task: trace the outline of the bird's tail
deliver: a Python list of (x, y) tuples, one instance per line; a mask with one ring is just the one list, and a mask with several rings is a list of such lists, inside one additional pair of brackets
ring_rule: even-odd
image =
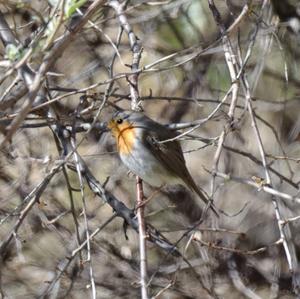
[(209, 200), (199, 188), (197, 185), (195, 189), (194, 187), (193, 190), (200, 198), (200, 199), (204, 201), (208, 207), (207, 206), (208, 210), (210, 207), (211, 209), (218, 218), (219, 218), (219, 214), (216, 209), (216, 208), (211, 200)]
[(208, 207), (209, 208), (211, 208), (214, 213), (217, 217), (219, 217), (219, 213), (218, 213), (216, 208), (211, 200), (210, 201), (204, 193), (204, 192), (200, 190), (200, 189), (196, 184), (193, 179), (189, 174), (186, 178), (185, 176), (185, 183), (189, 188), (190, 189), (196, 193), (199, 197)]

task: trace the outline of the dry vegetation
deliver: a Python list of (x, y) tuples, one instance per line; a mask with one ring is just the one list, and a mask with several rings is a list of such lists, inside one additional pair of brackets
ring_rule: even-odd
[[(298, 1), (179, 0), (163, 1), (94, 1), (36, 0), (32, 1), (0, 1), (1, 70), (0, 115), (0, 257), (0, 298), (141, 298), (141, 283), (145, 283), (149, 298), (296, 298), (300, 291), (298, 256), (300, 247), (299, 222), (300, 103), (298, 96), (300, 83), (299, 74), (300, 15)], [(105, 128), (105, 123), (116, 109), (134, 109), (142, 106), (147, 115), (183, 133), (180, 140), (189, 169), (195, 180), (208, 194), (219, 211), (219, 219), (206, 211), (193, 194), (178, 186), (166, 187), (159, 191), (144, 185), (147, 201), (143, 209), (146, 224), (145, 231), (138, 233), (135, 179), (121, 163), (116, 153), (115, 142)], [(139, 236), (146, 234), (147, 277), (141, 282)]]

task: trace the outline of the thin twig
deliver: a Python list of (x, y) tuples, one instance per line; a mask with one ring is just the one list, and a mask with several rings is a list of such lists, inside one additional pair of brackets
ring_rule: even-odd
[(17, 234), (18, 230), (23, 222), (28, 213), (30, 212), (35, 203), (39, 200), (40, 196), (41, 196), (53, 177), (58, 173), (65, 162), (66, 161), (63, 161), (52, 169), (49, 173), (28, 195), (23, 201), (27, 203), (20, 213), (18, 219), (10, 232), (4, 239), (1, 243), (0, 246), (0, 256), (3, 256), (4, 253), (14, 236)]
[[(232, 84), (231, 87), (232, 92), (231, 103), (229, 109), (228, 114), (230, 125), (233, 123), (233, 119), (236, 105), (237, 105), (239, 86), (239, 82), (237, 79), (237, 62), (228, 36), (227, 36), (225, 28), (222, 22), (221, 17), (215, 5), (213, 0), (208, 0), (209, 6), (210, 9), (222, 35), (223, 46), (224, 50), (224, 54), (227, 65), (229, 71)], [(211, 184), (211, 197), (215, 192), (215, 177), (214, 172), (218, 171), (218, 167), (222, 149), (226, 136), (229, 131), (225, 127), (220, 136), (214, 158), (212, 170), (213, 172)]]
[(114, 1), (109, 1), (109, 5), (115, 10), (121, 26), (127, 33), (131, 49), (133, 55), (132, 60), (131, 68), (132, 74), (128, 76), (128, 80), (130, 88), (131, 100), (131, 106), (132, 110), (136, 111), (141, 110), (141, 104), (139, 99), (138, 80), (139, 73), (137, 71), (139, 68), (140, 58), (141, 60), (142, 49), (135, 34), (134, 33), (127, 19), (124, 9), (127, 1), (123, 2), (123, 4), (116, 0), (112, 0)]
[(147, 284), (148, 277), (147, 270), (147, 253), (146, 240), (147, 238), (146, 233), (146, 229), (144, 213), (145, 207), (143, 203), (144, 203), (144, 197), (142, 181), (137, 175), (136, 179), (137, 191), (137, 202), (138, 206), (137, 210), (137, 214), (139, 225), (139, 241), (140, 263), (140, 272), (141, 294), (141, 298), (143, 299), (147, 299), (148, 297)]
[(95, 299), (97, 298), (95, 283), (94, 278), (92, 265), (91, 250), (90, 237), (88, 221), (87, 217), (86, 204), (84, 189), (83, 179), (80, 164), (80, 160), (76, 150), (75, 137), (71, 138), (71, 143), (73, 147), (73, 151), (74, 159), (75, 160), (77, 173), (80, 186), (80, 190), (82, 202), (84, 221), (86, 238), (87, 242), (87, 258), (86, 260), (89, 264), (89, 270), (91, 285), (92, 294), (92, 298)]
[[(124, 9), (128, 1), (123, 2), (123, 4), (116, 0), (112, 0), (114, 1), (109, 1), (109, 5), (116, 11), (119, 22), (121, 26), (125, 31), (127, 33), (132, 53), (132, 61), (131, 68), (132, 74), (127, 77), (128, 83), (129, 81), (131, 100), (131, 109), (134, 111), (138, 111), (142, 110), (141, 102), (139, 98), (138, 79), (139, 73), (135, 72), (139, 69), (140, 58), (141, 60), (142, 49), (135, 34), (134, 33), (127, 19)], [(147, 267), (146, 228), (144, 216), (144, 211), (145, 207), (143, 203), (144, 199), (142, 181), (137, 175), (136, 179), (137, 191), (137, 204), (138, 208), (137, 211), (139, 238), (140, 264), (140, 272), (141, 294), (142, 299), (148, 299), (147, 282)]]

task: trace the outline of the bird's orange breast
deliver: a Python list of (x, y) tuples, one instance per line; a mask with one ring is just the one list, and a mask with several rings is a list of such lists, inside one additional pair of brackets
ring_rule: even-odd
[(118, 124), (113, 120), (109, 122), (108, 127), (111, 129), (112, 133), (116, 140), (119, 153), (122, 154), (130, 154), (133, 148), (136, 136), (136, 132), (135, 128), (128, 122), (124, 120), (122, 124)]

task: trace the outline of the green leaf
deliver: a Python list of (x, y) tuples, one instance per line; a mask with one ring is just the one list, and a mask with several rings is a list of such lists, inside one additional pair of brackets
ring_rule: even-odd
[(18, 46), (12, 44), (8, 44), (5, 49), (6, 57), (11, 61), (16, 61), (20, 59), (23, 55), (23, 49)]
[(80, 8), (81, 6), (85, 4), (87, 0), (70, 0), (66, 2), (65, 11), (66, 18), (70, 18), (76, 11), (76, 9)]

